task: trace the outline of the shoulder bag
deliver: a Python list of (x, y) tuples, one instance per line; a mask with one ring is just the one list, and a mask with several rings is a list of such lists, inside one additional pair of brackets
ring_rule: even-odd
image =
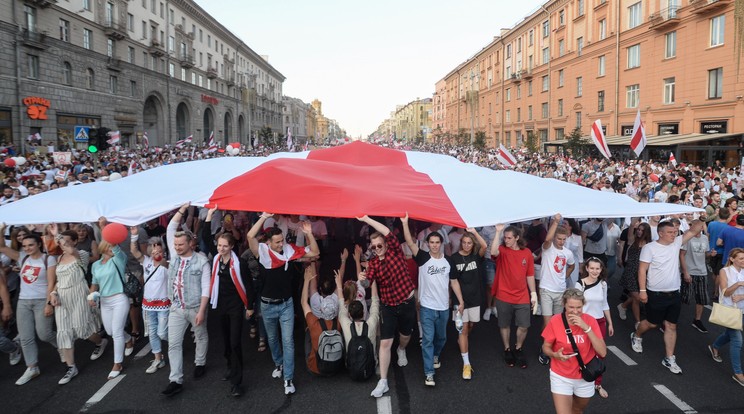
[(588, 382), (593, 382), (606, 371), (606, 367), (604, 361), (596, 355), (585, 365), (574, 339), (572, 331), (570, 328), (564, 311), (562, 314), (562, 318), (565, 329), (565, 332), (571, 343), (574, 353), (576, 353), (576, 357), (579, 364), (579, 368), (583, 379)]

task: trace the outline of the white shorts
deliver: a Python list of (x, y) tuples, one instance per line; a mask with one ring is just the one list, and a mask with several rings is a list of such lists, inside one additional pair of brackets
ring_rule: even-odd
[(540, 304), (541, 314), (544, 316), (549, 316), (562, 313), (564, 307), (562, 302), (563, 292), (554, 292), (541, 288), (539, 290)]
[[(463, 322), (468, 322), (475, 323), (480, 321), (480, 306), (473, 307), (464, 309), (462, 317)], [(455, 315), (455, 311), (453, 311), (452, 319), (454, 322)]]
[(575, 395), (582, 398), (590, 398), (594, 396), (595, 392), (595, 386), (593, 382), (588, 382), (582, 379), (573, 379), (564, 377), (557, 374), (550, 370), (550, 376), (551, 392), (560, 395), (568, 395), (570, 396)]

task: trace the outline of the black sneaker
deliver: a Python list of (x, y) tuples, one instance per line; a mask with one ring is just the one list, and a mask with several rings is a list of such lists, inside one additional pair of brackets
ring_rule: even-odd
[(700, 332), (703, 333), (708, 333), (708, 331), (706, 327), (702, 324), (701, 320), (695, 320), (692, 322), (692, 326)]
[(194, 370), (194, 371), (193, 375), (195, 379), (198, 379), (204, 376), (205, 372), (205, 366), (201, 365), (197, 365)]
[(550, 362), (550, 357), (549, 357), (542, 352), (542, 349), (539, 354), (538, 360), (540, 364), (544, 365), (548, 365)]
[(232, 386), (230, 391), (230, 395), (235, 398), (240, 398), (238, 397), (242, 396), (243, 392), (241, 385), (237, 384), (236, 384)]
[(523, 369), (527, 368), (527, 363), (523, 355), (522, 349), (521, 348), (519, 349), (515, 349), (514, 353), (514, 357), (516, 361), (516, 365), (521, 368)]
[(183, 386), (182, 385), (175, 382), (170, 382), (168, 386), (166, 388), (161, 394), (169, 397), (174, 395), (182, 391)]
[(511, 348), (504, 350), (504, 360), (507, 366), (512, 367), (514, 367), (516, 362), (515, 360), (515, 356)]

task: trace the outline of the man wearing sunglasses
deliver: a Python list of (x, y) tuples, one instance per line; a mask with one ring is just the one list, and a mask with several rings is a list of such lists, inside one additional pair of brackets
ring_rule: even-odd
[(416, 312), (413, 283), (408, 275), (408, 267), (400, 243), (390, 229), (381, 223), (365, 215), (357, 219), (372, 227), (376, 231), (370, 235), (371, 249), (375, 254), (369, 261), (367, 269), (367, 279), (371, 283), (377, 279), (379, 290), (379, 294), (381, 302), (381, 339), (379, 353), (380, 380), (370, 396), (378, 398), (389, 390), (387, 379), (391, 355), (391, 349), (396, 332), (399, 334), (398, 365), (402, 367), (408, 364), (405, 350), (416, 323)]

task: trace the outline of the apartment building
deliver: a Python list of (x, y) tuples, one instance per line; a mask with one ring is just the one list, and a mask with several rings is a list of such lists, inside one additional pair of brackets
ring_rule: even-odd
[(675, 152), (678, 160), (703, 163), (719, 160), (738, 163), (740, 142), (744, 128), (743, 81), (735, 30), (734, 0), (551, 0), (514, 27), (504, 30), (471, 58), (460, 64), (437, 83), (435, 94), (440, 94), (440, 83), (445, 82), (444, 98), (446, 102), (445, 131), (452, 134), (473, 129), (485, 132), (489, 145), (522, 146), (530, 135), (551, 150), (576, 128), (588, 137), (591, 124), (599, 118), (618, 156), (628, 155), (627, 143), (639, 110), (650, 140), (646, 158), (668, 158), (668, 151)]
[(263, 128), (270, 127), (275, 134), (282, 134), (282, 85), (285, 77), (268, 62), (191, 0), (8, 0), (0, 3), (0, 79), (0, 146), (12, 143), (21, 146), (28, 135), (41, 134), (45, 144), (83, 148), (87, 144), (73, 135), (76, 126), (104, 127), (121, 131), (123, 145), (134, 145), (146, 132), (151, 145), (165, 145), (192, 134), (198, 143), (213, 134), (219, 142), (248, 142)]

